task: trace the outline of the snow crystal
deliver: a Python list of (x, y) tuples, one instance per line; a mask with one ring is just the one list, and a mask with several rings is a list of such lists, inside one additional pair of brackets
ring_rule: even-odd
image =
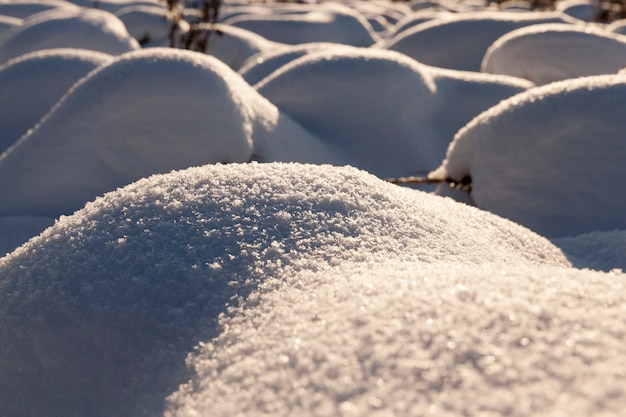
[[(265, 281), (270, 286), (303, 271), (319, 272), (324, 281), (336, 275), (323, 272), (347, 262), (373, 266), (389, 259), (413, 263), (419, 271), (427, 263), (470, 266), (491, 263), (514, 265), (570, 265), (558, 249), (546, 240), (524, 228), (489, 213), (444, 198), (397, 187), (356, 169), (314, 165), (283, 164), (209, 165), (147, 178), (101, 197), (73, 215), (62, 219), (0, 261), (0, 338), (3, 342), (0, 360), (5, 365), (0, 376), (0, 414), (77, 416), (156, 415), (165, 397), (187, 379), (183, 360), (196, 344), (219, 334), (215, 322), (227, 303), (234, 307)], [(338, 297), (352, 297), (351, 291), (338, 286)], [(416, 300), (431, 298), (433, 294), (423, 292)], [(289, 289), (283, 296), (298, 295)]]

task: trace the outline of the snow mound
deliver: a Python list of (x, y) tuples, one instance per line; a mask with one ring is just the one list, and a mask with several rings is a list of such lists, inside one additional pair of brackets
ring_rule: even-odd
[(573, 25), (557, 24), (533, 25), (532, 26), (514, 30), (497, 40), (488, 50), (482, 63), (482, 72), (505, 74), (529, 79), (539, 85), (575, 77), (615, 73), (626, 65), (626, 37), (597, 28)]
[(151, 174), (216, 162), (247, 162), (253, 153), (253, 134), (257, 128), (269, 129), (278, 115), (278, 111), (221, 61), (203, 54), (166, 48), (151, 48), (125, 54), (93, 71), (74, 86), (36, 128), (23, 137), (0, 158), (0, 198), (3, 202), (0, 215), (33, 215), (56, 216), (70, 213), (98, 195)]
[(553, 239), (553, 243), (561, 248), (575, 266), (581, 268), (589, 268), (599, 270), (608, 271), (618, 269), (626, 272), (626, 230), (615, 230), (604, 232), (593, 232), (573, 237), (568, 237)]
[(114, 14), (125, 8), (133, 6), (163, 6), (163, 3), (158, 0), (65, 0), (84, 8), (97, 8)]
[[(161, 47), (170, 46), (169, 34), (172, 29), (173, 23), (169, 16), (166, 8), (162, 6), (152, 5), (139, 5), (137, 6), (131, 6), (118, 10), (115, 14), (124, 24), (128, 31), (139, 43), (143, 47)], [(189, 24), (182, 20), (177, 23), (176, 29), (177, 33), (186, 33), (189, 28)]]
[(454, 132), (482, 111), (503, 99), (528, 87), (530, 82), (443, 70), (422, 65), (400, 53), (375, 49), (344, 47), (318, 52), (312, 52), (283, 66), (255, 86), (259, 92), (275, 104), (283, 111), (335, 149), (345, 162), (383, 177), (406, 176), (418, 170), (427, 171), (434, 168), (443, 159), (447, 145), (452, 139)]
[(626, 229), (626, 195), (622, 191), (621, 179), (625, 174), (622, 156), (626, 150), (623, 135), (626, 123), (622, 115), (626, 108), (626, 78), (622, 75), (608, 75), (582, 78), (549, 84), (517, 95), (484, 112), (458, 132), (441, 167), (430, 175), (434, 178), (447, 178), (459, 182), (471, 177), (471, 194), (477, 206), (518, 222), (546, 236), (554, 237), (573, 236), (594, 231)]
[(60, 48), (73, 48), (93, 50), (113, 55), (125, 53), (139, 48), (137, 43), (128, 33), (123, 23), (113, 14), (98, 9), (68, 8), (58, 8), (36, 14), (24, 19), (23, 24), (15, 31), (11, 33), (0, 47), (0, 62), (5, 62), (10, 59), (29, 52), (45, 49)]
[(69, 2), (61, 0), (11, 0), (0, 3), (0, 15), (13, 17), (23, 19), (35, 14), (57, 8), (72, 8), (76, 9), (75, 5)]
[(247, 13), (225, 19), (223, 23), (249, 30), (273, 41), (289, 44), (297, 44), (315, 42), (325, 42), (338, 43), (356, 46), (369, 46), (380, 40), (365, 17), (353, 9), (338, 3), (329, 2), (311, 5), (298, 5), (292, 6), (288, 9), (283, 6), (282, 12), (274, 14), (263, 13), (259, 14)]
[(563, 0), (555, 3), (555, 10), (556, 10), (579, 20), (586, 22), (595, 22), (597, 21), (596, 17), (602, 13), (603, 9), (600, 4), (585, 0)]
[(446, 10), (428, 9), (412, 13), (399, 20), (390, 30), (386, 37), (389, 39), (397, 36), (402, 32), (404, 32), (420, 24), (436, 19), (444, 19), (442, 18), (453, 16), (453, 13), (451, 13)]
[(516, 268), (487, 266), (402, 264), (391, 262), (374, 266), (346, 265), (320, 273), (297, 273), (282, 282), (266, 282), (244, 305), (220, 320), (224, 332), (208, 343), (202, 343), (188, 361), (197, 375), (171, 398), (167, 417), (197, 415), (226, 416), (424, 416), (429, 415), (539, 417), (562, 415), (573, 417), (603, 416), (620, 417), (626, 397), (622, 376), (626, 373), (623, 317), (626, 312), (626, 274), (581, 271), (567, 268)]
[(23, 21), (22, 19), (4, 15), (0, 15), (0, 46), (8, 36), (10, 36), (11, 32), (15, 30), (22, 25)]
[(282, 43), (270, 41), (259, 35), (251, 31), (237, 27), (224, 24), (208, 24), (203, 26), (205, 30), (210, 31), (208, 46), (205, 52), (214, 56), (224, 62), (232, 68), (236, 70), (241, 67), (244, 62), (253, 55), (264, 52), (278, 50), (285, 47)]
[(605, 30), (615, 33), (623, 35), (626, 35), (626, 19), (619, 19), (605, 26)]
[[(255, 85), (273, 72), (284, 65), (302, 56), (312, 53), (331, 49), (336, 50), (342, 47), (342, 44), (319, 42), (314, 43), (307, 43), (299, 45), (289, 45), (277, 50), (272, 50), (268, 52), (261, 52), (252, 56), (243, 63), (238, 71), (246, 81), (252, 85)], [(349, 45), (344, 47), (351, 48)]]
[(92, 51), (75, 49), (50, 49), (26, 54), (9, 61), (4, 65), (0, 66), (0, 107), (12, 110), (0, 113), (0, 125), (2, 129), (0, 136), (0, 154), (15, 142), (41, 119), (68, 90), (74, 83), (98, 66), (110, 60), (111, 56), (106, 54)]
[(467, 12), (440, 19), (435, 19), (411, 28), (379, 45), (383, 48), (393, 50), (403, 53), (425, 64), (446, 68), (469, 71), (480, 71), (481, 62), (489, 46), (500, 37), (508, 32), (521, 27), (542, 23), (569, 23), (572, 21), (563, 14), (539, 12), (532, 13), (498, 12), (484, 11), (482, 12)]
[(419, 270), (427, 263), (470, 266), (491, 263), (514, 265), (570, 265), (558, 249), (545, 239), (520, 226), (489, 213), (443, 198), (391, 185), (355, 168), (313, 165), (255, 163), (205, 166), (146, 178), (95, 200), (71, 216), (62, 217), (50, 228), (0, 260), (0, 338), (4, 343), (0, 355), (0, 414), (12, 417), (20, 415), (65, 416), (157, 415), (165, 397), (187, 379), (184, 358), (198, 342), (217, 336), (217, 318), (227, 304), (235, 305), (271, 277), (282, 282), (303, 271), (320, 271), (320, 278), (335, 276), (324, 271), (347, 262), (373, 266), (385, 259), (414, 263)]

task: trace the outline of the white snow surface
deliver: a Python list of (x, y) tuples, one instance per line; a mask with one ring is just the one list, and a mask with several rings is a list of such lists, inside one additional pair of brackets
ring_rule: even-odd
[(626, 196), (622, 191), (621, 179), (625, 173), (622, 159), (626, 144), (623, 139), (625, 119), (621, 116), (626, 109), (626, 77), (622, 75), (606, 75), (567, 80), (528, 90), (502, 102), (478, 116), (459, 131), (450, 146), (442, 166), (429, 175), (433, 178), (448, 178), (458, 182), (469, 176), (472, 182), (471, 195), (477, 206), (516, 221), (545, 236), (555, 237), (572, 236), (595, 231), (607, 231), (626, 228)]
[(423, 65), (397, 52), (367, 48), (349, 48), (342, 47), (309, 53), (281, 67), (255, 86), (259, 92), (275, 104), (285, 113), (326, 142), (345, 162), (383, 177), (405, 176), (417, 170), (430, 171), (444, 158), (445, 150), (456, 131), (476, 115), (503, 99), (532, 86), (531, 83), (518, 79), (444, 70)]
[(246, 29), (259, 34), (266, 38), (280, 43), (293, 44), (316, 42), (325, 42), (338, 43), (356, 46), (370, 46), (380, 39), (362, 14), (351, 8), (336, 2), (325, 2), (320, 4), (310, 5), (302, 5), (278, 6), (283, 10), (278, 13), (247, 13), (225, 19), (223, 23)]
[(150, 48), (123, 55), (99, 67), (74, 85), (37, 127), (26, 134), (0, 158), (0, 215), (18, 215), (55, 216), (71, 213), (98, 195), (152, 174), (204, 164), (222, 162), (247, 162), (254, 156), (260, 160), (287, 160), (299, 158), (304, 162), (333, 162), (337, 159), (311, 136), (262, 97), (221, 61), (200, 53), (164, 48)]
[(0, 112), (0, 154), (15, 142), (41, 119), (66, 92), (77, 81), (98, 66), (110, 60), (111, 56), (103, 53), (73, 48), (67, 49), (48, 49), (25, 54), (9, 61), (0, 67), (0, 108), (12, 110)]
[[(0, 334), (4, 347), (0, 354), (3, 371), (0, 375), (0, 409), (2, 415), (76, 416), (155, 415), (166, 396), (186, 380), (184, 359), (197, 343), (217, 335), (216, 320), (227, 302), (237, 306), (235, 296), (244, 300), (267, 280), (287, 281), (303, 272), (319, 273), (321, 281), (333, 277), (331, 267), (341, 267), (345, 262), (376, 266), (382, 261), (413, 264), (418, 270), (427, 264), (462, 265), (506, 264), (526, 268), (532, 265), (569, 266), (569, 262), (551, 242), (516, 224), (489, 213), (443, 198), (391, 185), (355, 168), (315, 165), (253, 164), (210, 165), (147, 178), (101, 197), (71, 216), (63, 217), (43, 233), (0, 260)], [(397, 348), (406, 343), (399, 338)]]
[(278, 42), (273, 42), (254, 32), (234, 26), (223, 24), (210, 24), (203, 27), (211, 32), (206, 53), (207, 53), (221, 60), (236, 70), (240, 68), (246, 60), (252, 56), (263, 52), (280, 50), (287, 46)]
[(13, 17), (23, 19), (35, 14), (45, 11), (58, 8), (72, 8), (76, 9), (76, 5), (67, 1), (59, 0), (14, 0), (6, 1), (7, 0), (0, 2), (0, 15)]
[[(620, 46), (609, 58), (607, 36), (562, 13), (496, 12), (481, 0), (416, 0), (406, 4), (352, 0), (298, 5), (225, 0), (220, 14), (224, 22), (259, 25), (258, 32), (220, 23), (206, 54), (165, 48), (138, 49), (145, 29), (155, 44), (165, 44), (166, 21), (153, 12), (165, 8), (155, 0), (97, 0), (97, 11), (92, 0), (0, 0), (0, 98), (4, 92), (0, 131), (8, 149), (0, 155), (0, 417), (354, 416), (621, 417), (626, 403), (625, 292), (626, 238), (623, 154), (626, 75), (586, 77), (538, 87), (523, 78), (477, 72), (491, 43), (517, 28), (547, 22), (572, 24), (553, 38), (568, 41), (542, 61), (559, 58), (570, 76), (622, 58)], [(444, 180), (433, 194), (397, 187), (375, 177), (420, 175), (440, 165), (430, 176)], [(394, 35), (392, 25), (416, 15), (438, 10), (438, 17)], [(589, 59), (563, 59), (582, 38), (591, 47), (576, 47)], [(391, 49), (403, 44), (420, 51), (419, 61)], [(509, 2), (501, 7), (518, 11), (527, 6)], [(3, 135), (19, 122), (12, 140)]]
[(602, 29), (585, 26), (558, 24), (543, 24), (521, 28), (508, 33), (493, 43), (486, 53), (481, 68), (483, 72), (505, 74), (529, 79), (539, 85), (575, 77), (615, 73), (626, 66), (626, 36), (613, 33)]
[[(169, 46), (170, 42), (169, 35), (174, 23), (168, 15), (166, 7), (157, 5), (133, 5), (118, 10), (115, 14), (124, 24), (130, 35), (134, 37), (143, 47), (162, 47)], [(185, 33), (189, 30), (189, 24), (181, 19), (176, 25), (175, 29), (178, 34)]]
[(23, 24), (10, 34), (0, 46), (0, 64), (25, 53), (44, 49), (57, 48), (72, 48), (87, 49), (105, 53), (115, 55), (138, 49), (139, 45), (128, 33), (125, 26), (115, 15), (98, 9), (76, 8), (57, 8), (42, 12), (24, 19)]
[(520, 267), (402, 264), (393, 261), (372, 266), (348, 264), (321, 273), (305, 272), (281, 281), (265, 281), (257, 294), (251, 295), (246, 303), (221, 319), (222, 333), (209, 343), (204, 343), (188, 360), (197, 375), (173, 397), (167, 417), (196, 415), (227, 416), (489, 416), (536, 417), (561, 416), (577, 417), (621, 415), (626, 397), (624, 389), (624, 327), (626, 274), (603, 273), (553, 267)]
[(559, 13), (543, 13), (539, 12), (529, 13), (478, 11), (458, 14), (428, 21), (400, 33), (396, 36), (382, 42), (377, 46), (403, 53), (425, 64), (452, 69), (470, 71), (479, 71), (483, 57), (490, 45), (500, 37), (510, 31), (521, 27), (543, 23), (574, 23), (573, 19)]

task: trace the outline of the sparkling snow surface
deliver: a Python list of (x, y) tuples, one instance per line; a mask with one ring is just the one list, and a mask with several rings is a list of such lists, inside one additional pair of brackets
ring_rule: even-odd
[[(379, 417), (439, 416), (450, 417), (622, 417), (626, 406), (626, 273), (626, 196), (625, 189), (626, 73), (620, 23), (593, 24), (596, 5), (581, 0), (561, 1), (556, 12), (530, 12), (528, 3), (485, 4), (482, 0), (417, 0), (403, 3), (360, 0), (296, 4), (223, 0), (218, 25), (202, 24), (198, 30), (212, 30), (206, 53), (168, 48), (171, 18), (158, 0), (0, 0), (0, 417), (248, 417), (252, 416)], [(402, 188), (380, 178), (413, 175), (439, 180), (440, 184)], [(199, 14), (185, 9), (178, 24), (184, 34)]]
[[(186, 380), (183, 358), (199, 342), (217, 335), (216, 319), (233, 296), (243, 300), (265, 282), (285, 282), (301, 291), (296, 274), (319, 273), (322, 280), (330, 279), (345, 262), (374, 267), (384, 261), (396, 266), (410, 264), (417, 269), (436, 262), (446, 271), (461, 262), (465, 267), (489, 264), (528, 268), (532, 265), (569, 266), (569, 262), (553, 244), (526, 229), (494, 215), (451, 200), (397, 187), (356, 169), (317, 165), (277, 164), (237, 164), (200, 167), (146, 179), (102, 197), (71, 216), (65, 218), (0, 261), (0, 338), (4, 344), (0, 361), (5, 366), (0, 376), (0, 405), (3, 414), (52, 415), (67, 416), (154, 415), (165, 396)], [(331, 393), (328, 402), (340, 393)]]

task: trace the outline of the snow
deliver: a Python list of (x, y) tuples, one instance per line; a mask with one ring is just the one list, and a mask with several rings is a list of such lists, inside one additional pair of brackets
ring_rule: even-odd
[[(523, 81), (448, 71), (424, 66), (401, 54), (391, 51), (340, 46), (319, 52), (311, 52), (283, 66), (255, 86), (261, 94), (277, 105), (279, 109), (326, 142), (345, 162), (383, 177), (397, 177), (419, 170), (427, 171), (435, 168), (444, 155), (445, 150), (455, 131), (480, 112), (504, 98), (528, 88), (530, 84)], [(452, 110), (460, 101), (466, 104), (457, 111)]]
[[(0, 66), (0, 83), (3, 87), (0, 91), (0, 107), (12, 110), (0, 113), (0, 123), (2, 130), (0, 137), (0, 154), (15, 142), (41, 119), (65, 93), (73, 84), (93, 69), (111, 59), (110, 55), (92, 51), (70, 48), (66, 49), (50, 49), (24, 54)], [(31, 90), (34, 94), (23, 94)]]
[(558, 24), (541, 24), (527, 27), (511, 31), (493, 43), (486, 53), (481, 66), (483, 72), (506, 74), (529, 79), (539, 85), (575, 77), (615, 73), (626, 66), (626, 36), (611, 33), (603, 29), (581, 26)]
[[(212, 416), (525, 416), (619, 417), (626, 402), (624, 337), (626, 242), (623, 143), (626, 80), (618, 25), (587, 24), (562, 12), (524, 12), (529, 3), (440, 0), (396, 3), (355, 0), (301, 3), (224, 1), (220, 23), (200, 28), (213, 31), (206, 53), (170, 48), (163, 5), (154, 0), (99, 0), (95, 9), (91, 0), (0, 0), (0, 133), (0, 247), (0, 311), (0, 415), (9, 417)], [(423, 175), (441, 183), (404, 189), (380, 178)], [(181, 15), (191, 22), (199, 16), (187, 10)], [(551, 61), (562, 67), (556, 75), (549, 71)], [(513, 40), (525, 44), (511, 56)], [(410, 27), (421, 16), (431, 20)]]
[(621, 161), (625, 146), (623, 139), (626, 79), (623, 75), (606, 75), (568, 80), (528, 90), (500, 103), (478, 116), (458, 132), (447, 153), (446, 160), (431, 176), (459, 181), (470, 176), (472, 186), (471, 195), (477, 206), (511, 219), (549, 237), (573, 236), (584, 233), (625, 229), (626, 195), (620, 192), (624, 166)]
[(196, 415), (229, 416), (376, 416), (397, 415), (490, 416), (619, 416), (624, 409), (623, 356), (624, 274), (609, 274), (554, 267), (533, 268), (481, 267), (425, 265), (421, 267), (383, 262), (373, 267), (349, 264), (321, 273), (295, 274), (289, 281), (269, 282), (249, 302), (222, 318), (223, 332), (210, 343), (201, 344), (188, 361), (198, 375), (174, 395), (168, 417)]
[(522, 27), (542, 23), (574, 23), (573, 19), (558, 13), (526, 13), (481, 11), (479, 12), (468, 12), (431, 20), (399, 33), (398, 35), (379, 44), (383, 48), (400, 52), (409, 56), (425, 64), (452, 69), (470, 71), (479, 71), (482, 59), (487, 49), (496, 39), (510, 31)]
[(0, 295), (0, 336), (4, 342), (1, 363), (11, 365), (0, 373), (0, 403), (4, 414), (53, 415), (73, 416), (154, 415), (166, 395), (187, 379), (184, 358), (200, 340), (208, 340), (219, 333), (216, 322), (226, 303), (238, 305), (233, 296), (244, 298), (260, 286), (311, 272), (332, 280), (334, 268), (345, 264), (376, 265), (383, 260), (413, 264), (417, 270), (432, 262), (447, 266), (460, 262), (467, 266), (488, 264), (569, 266), (569, 262), (551, 242), (518, 225), (484, 211), (432, 195), (397, 187), (355, 168), (275, 163), (212, 165), (146, 178), (95, 200), (71, 216), (61, 217), (53, 226), (0, 261), (1, 290)]
[(320, 162), (316, 151), (324, 152), (323, 146), (312, 143), (316, 139), (293, 123), (222, 62), (204, 54), (166, 48), (150, 48), (122, 55), (101, 66), (74, 85), (37, 127), (26, 134), (0, 158), (0, 215), (21, 215), (56, 216), (73, 212), (98, 195), (152, 174), (208, 163), (248, 162), (254, 153), (259, 159), (272, 158), (273, 152), (263, 153), (267, 143), (285, 141), (280, 132), (288, 134), (293, 145), (275, 151), (282, 156), (296, 145), (295, 153), (304, 152), (302, 159)]
[[(168, 17), (166, 8), (162, 6), (152, 5), (141, 5), (137, 6), (129, 6), (118, 10), (115, 14), (123, 23), (130, 35), (134, 37), (143, 47), (160, 47), (169, 46), (170, 42), (169, 35), (173, 25), (172, 20)], [(176, 33), (186, 33), (189, 29), (189, 24), (182, 20), (176, 24)]]
[(76, 6), (69, 2), (61, 0), (11, 0), (10, 2), (6, 1), (0, 3), (0, 15), (13, 17), (23, 19), (40, 12), (60, 8), (76, 8)]
[(563, 13), (585, 22), (595, 22), (598, 15), (601, 10), (601, 8), (595, 3), (578, 0), (564, 0), (559, 2), (555, 5), (555, 9)]
[(251, 13), (237, 16), (224, 20), (223, 23), (249, 30), (276, 42), (291, 44), (296, 44), (314, 42), (331, 42), (357, 46), (369, 46), (379, 39), (369, 23), (362, 14), (346, 6), (332, 2), (313, 5), (298, 5), (289, 7), (287, 11), (283, 9), (282, 13), (272, 14), (267, 13), (257, 14)]
[(24, 19), (23, 24), (8, 36), (0, 46), (0, 63), (3, 63), (24, 53), (51, 48), (71, 48), (88, 49), (109, 54), (116, 55), (140, 48), (138, 44), (128, 33), (123, 23), (112, 14), (101, 10), (91, 9), (58, 8), (36, 14)]
[(256, 54), (271, 51), (279, 50), (285, 47), (285, 45), (277, 42), (270, 41), (254, 32), (233, 26), (224, 24), (215, 24), (211, 25), (205, 25), (205, 28), (212, 31), (206, 51), (210, 55), (214, 56), (227, 64), (232, 68), (236, 70), (240, 68), (247, 59)]

